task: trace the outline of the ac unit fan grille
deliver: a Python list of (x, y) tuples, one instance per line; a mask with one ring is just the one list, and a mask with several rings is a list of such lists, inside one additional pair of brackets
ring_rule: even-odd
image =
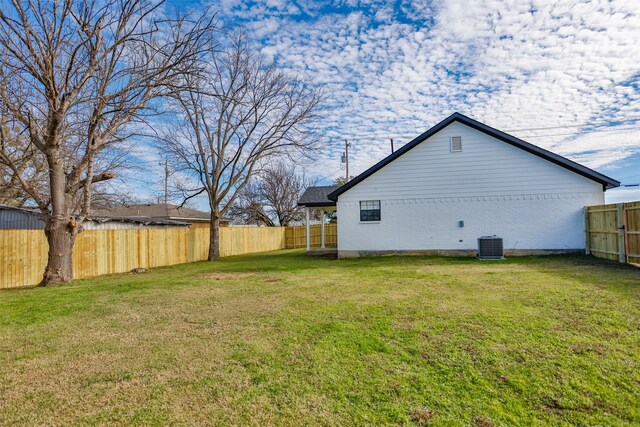
[(485, 236), (478, 238), (478, 258), (483, 260), (502, 259), (504, 258), (503, 239), (496, 236)]

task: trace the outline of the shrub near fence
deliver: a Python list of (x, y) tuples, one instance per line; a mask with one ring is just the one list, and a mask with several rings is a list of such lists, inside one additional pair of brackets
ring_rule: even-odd
[[(150, 268), (206, 260), (208, 252), (209, 228), (173, 228), (114, 230), (93, 230), (80, 233), (74, 246), (73, 261), (73, 278), (86, 278), (106, 274), (126, 272), (138, 267)], [(34, 285), (41, 280), (46, 263), (48, 246), (43, 230), (0, 230), (0, 288), (10, 288)], [(221, 256), (285, 249), (285, 227), (262, 227), (240, 228), (225, 227), (220, 229), (221, 246)]]
[(591, 206), (585, 207), (585, 233), (587, 253), (597, 257), (635, 264), (640, 264), (640, 202), (623, 203)]

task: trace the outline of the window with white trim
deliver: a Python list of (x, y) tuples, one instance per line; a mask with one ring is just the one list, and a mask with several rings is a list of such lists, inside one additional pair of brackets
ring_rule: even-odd
[(368, 200), (366, 201), (360, 201), (360, 221), (364, 222), (379, 221), (381, 220), (380, 200)]
[(450, 148), (451, 152), (461, 152), (462, 150), (462, 141), (461, 136), (455, 136), (450, 138)]

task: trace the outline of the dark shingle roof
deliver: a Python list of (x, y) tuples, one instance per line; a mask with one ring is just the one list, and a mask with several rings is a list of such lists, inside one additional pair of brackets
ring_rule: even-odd
[(112, 216), (110, 217), (92, 217), (87, 219), (97, 223), (116, 222), (131, 223), (135, 223), (145, 225), (162, 225), (183, 226), (187, 227), (191, 223), (184, 221), (178, 221), (160, 218), (136, 217), (118, 217)]
[(329, 194), (336, 190), (341, 186), (337, 185), (332, 185), (330, 186), (318, 186), (308, 187), (300, 198), (298, 202), (298, 206), (316, 207), (327, 206), (336, 206), (336, 202), (331, 200), (327, 198), (328, 194)]
[(97, 216), (108, 217), (120, 217), (135, 218), (139, 217), (146, 218), (157, 218), (192, 221), (209, 221), (211, 217), (209, 213), (185, 207), (181, 207), (171, 204), (138, 204), (136, 205), (126, 205), (115, 207), (95, 210), (93, 214)]
[[(4, 215), (0, 212), (0, 229), (44, 229), (44, 222), (40, 211), (34, 208), (14, 207), (0, 204), (0, 211), (14, 212), (25, 216), (21, 217)], [(151, 226), (152, 225), (189, 226), (190, 222), (173, 220), (162, 218), (153, 218), (138, 216), (130, 217), (108, 216), (99, 216), (95, 213), (86, 220), (100, 224), (110, 222), (134, 223)]]
[(371, 167), (335, 191), (328, 195), (330, 199), (336, 201), (338, 196), (359, 183), (377, 171), (455, 121), (466, 125), (481, 132), (533, 154), (601, 184), (602, 184), (604, 189), (614, 188), (619, 186), (620, 182), (561, 156), (534, 145), (479, 122), (456, 112), (431, 128), (395, 152)]
[(41, 212), (37, 208), (31, 207), (17, 207), (8, 205), (0, 204), (0, 209), (3, 210), (7, 210), (21, 212), (28, 214), (32, 214), (40, 216)]

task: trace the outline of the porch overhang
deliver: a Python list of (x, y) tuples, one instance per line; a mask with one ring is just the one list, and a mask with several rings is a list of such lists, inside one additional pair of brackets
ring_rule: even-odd
[(331, 208), (331, 210), (335, 210), (336, 205), (336, 201), (329, 199), (327, 196), (341, 186), (333, 185), (331, 186), (313, 186), (307, 188), (298, 201), (298, 206), (302, 206), (308, 208), (314, 208), (318, 209), (327, 208)]
[(321, 212), (321, 243), (320, 252), (329, 250), (325, 246), (325, 212), (337, 211), (336, 202), (327, 197), (330, 193), (336, 190), (340, 186), (335, 185), (331, 186), (316, 186), (308, 187), (298, 201), (298, 206), (305, 207), (306, 241), (306, 250), (308, 254), (311, 253), (310, 222), (311, 222), (311, 211), (316, 210)]
[(333, 211), (337, 210), (337, 208), (336, 204), (331, 205), (327, 204), (298, 204), (298, 206), (300, 206), (312, 209), (326, 211)]

